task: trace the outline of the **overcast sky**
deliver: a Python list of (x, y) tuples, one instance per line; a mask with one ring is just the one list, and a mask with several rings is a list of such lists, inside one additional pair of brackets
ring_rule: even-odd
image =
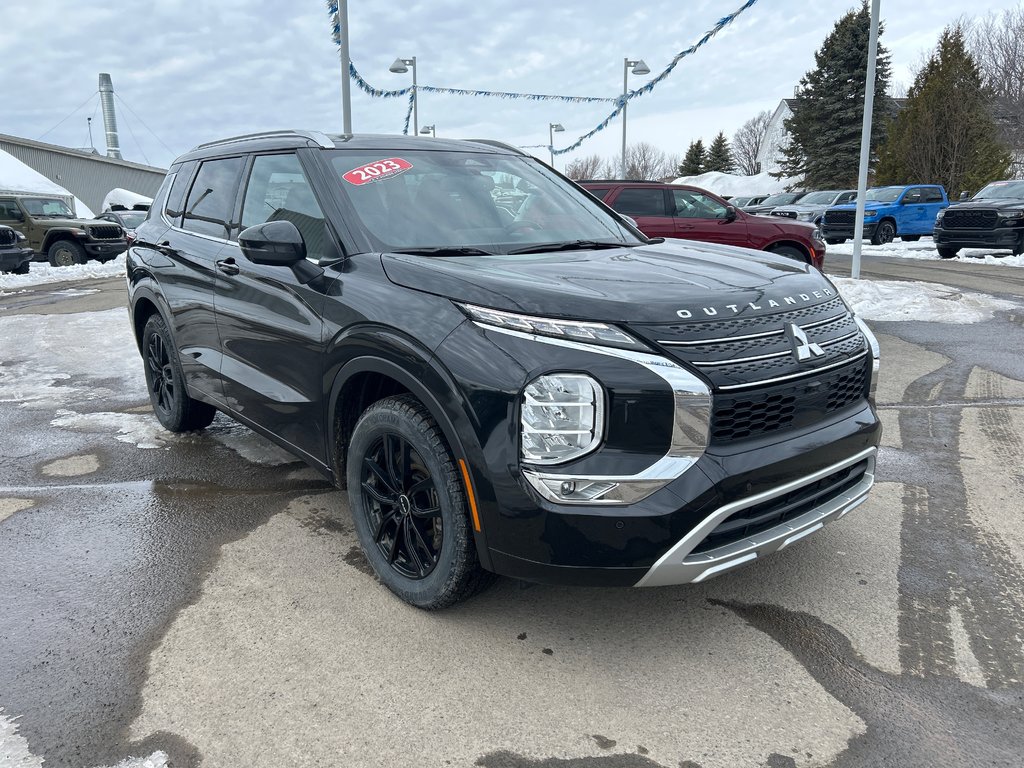
[[(166, 167), (174, 156), (203, 141), (263, 129), (304, 127), (340, 132), (340, 63), (322, 0), (106, 0), (102, 3), (65, 0), (3, 0), (0, 49), (5, 74), (0, 132), (75, 147), (88, 146), (87, 118), (92, 116), (94, 145), (104, 151), (102, 119), (95, 94), (98, 72), (110, 72), (116, 93), (121, 146), (125, 159)], [(621, 92), (623, 57), (643, 58), (653, 74), (630, 82), (638, 87), (743, 0), (647, 0), (642, 3), (589, 0), (568, 1), (350, 0), (351, 55), (358, 70), (377, 88), (401, 88), (412, 78), (387, 71), (395, 56), (417, 57), (421, 85), (613, 97)], [(629, 141), (648, 141), (669, 152), (682, 153), (691, 140), (725, 130), (728, 135), (758, 110), (774, 108), (813, 64), (813, 55), (840, 15), (854, 5), (853, 0), (761, 0), (649, 94), (629, 104)], [(543, 103), (421, 94), (420, 125), (435, 123), (440, 137), (490, 137), (521, 145), (546, 144), (551, 121), (565, 125), (555, 144), (562, 147), (593, 127), (611, 110), (611, 105)], [(908, 85), (922, 54), (932, 48), (942, 28), (964, 11), (962, 5), (938, 0), (882, 0), (883, 43), (893, 54), (894, 80)], [(401, 133), (406, 106), (403, 99), (372, 99), (353, 88), (353, 127), (356, 132)], [(616, 155), (621, 141), (621, 119), (578, 149), (578, 154)], [(979, 14), (1015, 6), (1018, 0), (972, 0), (969, 12)]]

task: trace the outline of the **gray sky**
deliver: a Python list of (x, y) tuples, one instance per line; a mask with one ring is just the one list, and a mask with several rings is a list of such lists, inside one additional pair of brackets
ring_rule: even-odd
[[(203, 141), (261, 129), (299, 127), (341, 131), (340, 63), (322, 0), (173, 0), (74, 2), (67, 0), (4, 0), (0, 28), (0, 57), (6, 74), (0, 132), (71, 146), (87, 146), (87, 117), (92, 116), (94, 144), (103, 152), (102, 120), (94, 94), (99, 71), (111, 73), (116, 91), (121, 145), (125, 158), (166, 167), (174, 156)], [(655, 74), (742, 0), (649, 0), (641, 4), (596, 0), (567, 2), (431, 0), (416, 2), (349, 0), (352, 59), (365, 78), (377, 88), (404, 88), (412, 77), (387, 71), (395, 56), (418, 56), (419, 83), (438, 86), (613, 97), (621, 92), (623, 57), (643, 58)], [(654, 92), (629, 104), (629, 141), (648, 141), (669, 152), (682, 153), (692, 139), (733, 132), (745, 119), (791, 95), (799, 77), (813, 65), (813, 54), (840, 15), (855, 5), (854, 0), (762, 0), (677, 69)], [(612, 105), (574, 105), (421, 94), (420, 125), (435, 123), (440, 137), (491, 137), (519, 144), (546, 144), (548, 122), (562, 122), (567, 132), (555, 137), (561, 147), (598, 124)], [(908, 85), (923, 53), (932, 48), (942, 27), (964, 12), (961, 5), (940, 0), (883, 0), (884, 43), (892, 53), (895, 80)], [(406, 106), (403, 99), (375, 100), (353, 89), (353, 127), (356, 132), (401, 133)], [(616, 155), (622, 138), (620, 119), (579, 149), (578, 154)], [(1018, 0), (972, 0), (970, 11), (976, 15), (1015, 6)], [(631, 87), (640, 86), (647, 78), (631, 77)]]

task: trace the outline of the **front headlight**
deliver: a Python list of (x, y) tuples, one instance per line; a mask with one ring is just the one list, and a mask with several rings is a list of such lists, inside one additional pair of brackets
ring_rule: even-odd
[(872, 400), (874, 399), (877, 385), (880, 367), (880, 347), (876, 338), (872, 332), (866, 324), (861, 318), (855, 315), (854, 317), (855, 321), (868, 342), (872, 357), (872, 370), (869, 391), (869, 395)]
[(938, 222), (942, 220), (944, 216), (947, 209), (943, 209), (939, 210), (936, 216), (936, 222)]
[(867, 218), (875, 217), (879, 214), (877, 210), (865, 210), (864, 216)]
[(20, 241), (24, 241), (27, 239), (25, 235), (19, 231), (15, 231), (16, 240), (20, 242)]
[(814, 220), (816, 214), (813, 212), (801, 212), (797, 214), (797, 220), (801, 221), (805, 221), (809, 222)]
[(604, 396), (602, 386), (589, 375), (563, 373), (542, 375), (527, 385), (522, 396), (521, 417), (522, 458), (526, 462), (536, 464), (555, 464), (578, 458), (598, 447), (603, 436), (604, 408)]
[(1008, 220), (1015, 220), (1019, 219), (1024, 218), (1024, 210), (1017, 210), (1015, 211), (1011, 211), (1003, 212), (1003, 217)]
[(640, 351), (648, 349), (643, 343), (616, 327), (605, 323), (574, 321), (523, 315), (485, 308), (469, 304), (456, 303), (469, 317), (478, 323), (497, 328), (535, 334), (543, 336)]

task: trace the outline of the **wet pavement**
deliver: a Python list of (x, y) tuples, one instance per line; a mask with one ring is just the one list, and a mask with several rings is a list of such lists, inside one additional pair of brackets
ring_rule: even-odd
[[(357, 549), (343, 494), (260, 438), (221, 417), (205, 432), (174, 437), (154, 427), (123, 308), (123, 281), (94, 281), (0, 296), (0, 765), (95, 768), (138, 757), (175, 766), (431, 766), (651, 768), (769, 766), (1019, 766), (1024, 752), (1024, 370), (1024, 309), (1002, 312), (987, 324), (876, 323), (886, 361), (877, 399), (886, 428), (876, 491), (856, 513), (771, 558), (701, 585), (648, 590), (592, 590), (523, 585), (502, 579), (488, 592), (447, 612), (427, 614), (405, 606), (374, 581)], [(1024, 269), (876, 259), (864, 266), (866, 275), (942, 282), (1024, 303)], [(37, 762), (14, 762), (12, 743)], [(831, 259), (829, 271), (842, 275), (842, 259)]]

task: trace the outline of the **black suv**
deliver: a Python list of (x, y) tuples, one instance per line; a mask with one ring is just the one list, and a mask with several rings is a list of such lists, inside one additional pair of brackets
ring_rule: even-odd
[(0, 272), (20, 274), (29, 274), (30, 264), (34, 254), (31, 248), (25, 246), (27, 239), (19, 232), (7, 226), (0, 225)]
[(989, 248), (1010, 250), (1014, 255), (1024, 254), (1024, 180), (991, 182), (968, 201), (952, 205), (938, 213), (933, 232), (933, 238), (940, 258), (954, 258), (961, 248)]
[[(648, 586), (700, 581), (791, 544), (859, 505), (872, 485), (880, 427), (872, 402), (878, 363), (878, 344), (820, 271), (784, 257), (727, 246), (646, 238), (623, 218), (536, 159), (499, 143), (383, 136), (337, 136), (295, 131), (245, 136), (203, 145), (174, 162), (128, 255), (130, 312), (156, 417), (172, 432), (203, 428), (220, 410), (275, 441), (345, 488), (359, 541), (378, 577), (404, 600), (426, 609), (449, 605), (481, 588), (492, 572), (540, 582)], [(514, 187), (519, 202), (514, 209), (500, 202)]]

